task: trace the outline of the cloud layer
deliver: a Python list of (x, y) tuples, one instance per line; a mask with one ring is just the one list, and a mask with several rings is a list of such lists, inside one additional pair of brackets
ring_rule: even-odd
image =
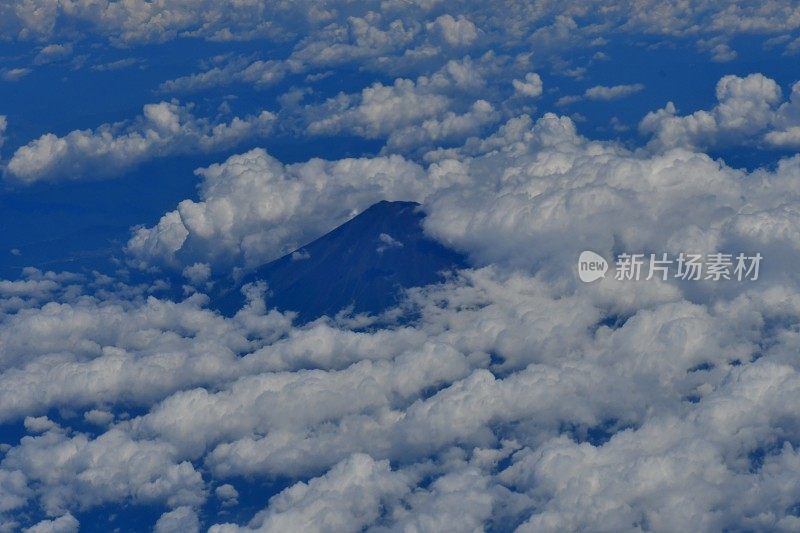
[[(103, 529), (118, 510), (142, 515), (155, 532), (338, 531), (795, 531), (800, 529), (800, 334), (800, 189), (800, 82), (782, 86), (789, 72), (744, 73), (752, 39), (790, 61), (800, 48), (800, 10), (795, 2), (736, 3), (711, 0), (590, 2), (390, 0), (61, 1), (0, 2), (0, 37), (21, 48), (0, 71), (8, 90), (90, 72), (101, 78), (148, 72), (150, 88), (166, 100), (145, 105), (139, 116), (86, 129), (40, 128), (19, 144), (19, 136), (32, 130), (10, 100), (0, 120), (3, 175), (9, 185), (88, 180), (120, 175), (156, 158), (227, 152), (212, 163), (196, 163), (197, 194), (168, 199), (164, 213), (130, 229), (108, 271), (55, 272), (30, 266), (0, 287), (0, 531), (73, 532), (87, 526)], [(242, 287), (246, 303), (230, 317), (217, 313), (207, 292), (326, 233), (381, 199), (419, 201), (426, 235), (465, 255), (468, 264), (436, 284), (407, 290), (398, 306), (374, 316), (345, 313), (299, 325), (294, 312), (271, 309), (269, 286), (260, 281)], [(611, 260), (619, 253), (761, 253), (765, 261), (757, 282), (578, 280), (575, 260), (587, 249)], [(727, 66), (711, 104), (680, 111), (668, 98), (635, 108), (681, 79), (624, 78), (599, 68), (634, 47), (646, 47), (654, 58), (678, 49)], [(739, 168), (708, 155), (734, 148), (771, 156), (768, 166)], [(404, 245), (383, 232), (374, 253)], [(577, 103), (585, 115), (563, 116), (549, 111)], [(9, 244), (15, 265), (28, 256), (25, 246)], [(248, 110), (235, 117), (231, 102)]]
[[(547, 114), (540, 118), (517, 117), (490, 136), (445, 153), (424, 167), (398, 156), (283, 164), (258, 149), (202, 170), (201, 201), (185, 201), (153, 228), (137, 230), (128, 248), (134, 259), (190, 266), (269, 258), (338, 222), (380, 197), (422, 200), (428, 233), (469, 255), (473, 266), (440, 284), (412, 290), (398, 313), (411, 321), (352, 321), (345, 316), (294, 327), (291, 316), (269, 311), (261, 286), (250, 287), (249, 303), (232, 319), (207, 310), (200, 293), (176, 304), (150, 295), (154, 288), (28, 271), (28, 279), (0, 286), (8, 313), (0, 321), (2, 420), (23, 420), (28, 435), (6, 450), (0, 464), (2, 514), (9, 520), (29, 504), (70, 528), (79, 509), (117, 503), (162, 505), (159, 531), (196, 529), (209, 499), (236, 500), (238, 479), (290, 478), (293, 482), (244, 524), (221, 519), (202, 524), (213, 531), (344, 530), (399, 528), (472, 530), (489, 527), (537, 531), (572, 529), (794, 529), (798, 458), (800, 377), (795, 358), (800, 301), (796, 272), (782, 268), (800, 259), (795, 187), (800, 161), (786, 158), (773, 170), (741, 171), (686, 148), (654, 154), (580, 136), (570, 118)], [(773, 266), (758, 283), (687, 286), (672, 281), (628, 283), (608, 279), (589, 286), (576, 281), (573, 261), (584, 247), (610, 257), (615, 251), (750, 250), (757, 246)], [(98, 429), (77, 429), (77, 419)]]

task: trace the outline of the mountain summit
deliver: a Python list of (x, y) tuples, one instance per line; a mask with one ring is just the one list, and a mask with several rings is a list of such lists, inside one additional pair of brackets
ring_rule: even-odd
[(398, 303), (403, 289), (441, 281), (443, 273), (466, 265), (464, 257), (424, 235), (421, 223), (424, 216), (416, 202), (381, 201), (325, 235), (285, 256), (264, 265), (244, 277), (235, 289), (224, 298), (218, 307), (224, 310), (238, 309), (243, 300), (238, 289), (244, 284), (259, 280), (266, 281), (268, 288), (267, 300), (269, 307), (299, 312), (299, 322), (306, 322), (324, 315), (332, 315), (351, 306), (354, 313), (363, 312), (377, 313)]

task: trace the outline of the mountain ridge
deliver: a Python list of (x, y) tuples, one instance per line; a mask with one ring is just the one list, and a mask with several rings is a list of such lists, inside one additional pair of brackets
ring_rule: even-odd
[(442, 273), (466, 266), (463, 256), (425, 235), (422, 226), (424, 215), (417, 202), (380, 201), (326, 234), (284, 256), (257, 268), (242, 278), (227, 294), (211, 299), (223, 313), (232, 314), (245, 302), (239, 290), (245, 284), (261, 280), (267, 282), (267, 307), (297, 312), (299, 323), (308, 322), (324, 315), (333, 315), (345, 309), (351, 309), (353, 313), (378, 313), (399, 303), (404, 289), (441, 281)]

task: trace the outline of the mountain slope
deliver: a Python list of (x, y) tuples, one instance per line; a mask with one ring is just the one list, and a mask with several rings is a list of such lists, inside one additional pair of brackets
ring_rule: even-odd
[(305, 322), (323, 315), (331, 315), (351, 306), (354, 312), (379, 312), (397, 303), (402, 289), (429, 284), (440, 280), (442, 273), (465, 265), (463, 257), (424, 235), (421, 224), (424, 215), (413, 202), (392, 202), (382, 201), (325, 235), (290, 254), (260, 267), (242, 279), (236, 290), (219, 300), (219, 308), (229, 312), (239, 307), (243, 299), (239, 294), (238, 287), (251, 281), (264, 280), (268, 286), (267, 302), (270, 307), (299, 312), (299, 322)]

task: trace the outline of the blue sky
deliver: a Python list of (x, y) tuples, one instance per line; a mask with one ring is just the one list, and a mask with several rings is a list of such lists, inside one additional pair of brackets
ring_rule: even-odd
[[(800, 283), (794, 266), (800, 258), (800, 9), (791, 2), (496, 2), (418, 0), (269, 2), (265, 1), (0, 2), (0, 531), (319, 531), (796, 530), (800, 525), (800, 362)], [(418, 202), (424, 219), (407, 233), (349, 236), (401, 248), (418, 231), (466, 259), (441, 282), (405, 291), (401, 305), (372, 315), (344, 313), (306, 323), (271, 305), (268, 285), (245, 285), (239, 313), (220, 314), (215, 305), (228, 285), (317, 239), (381, 200)], [(762, 254), (763, 266), (757, 281), (577, 279), (576, 259), (588, 249), (612, 263), (618, 254)], [(362, 266), (327, 257), (333, 284)]]

